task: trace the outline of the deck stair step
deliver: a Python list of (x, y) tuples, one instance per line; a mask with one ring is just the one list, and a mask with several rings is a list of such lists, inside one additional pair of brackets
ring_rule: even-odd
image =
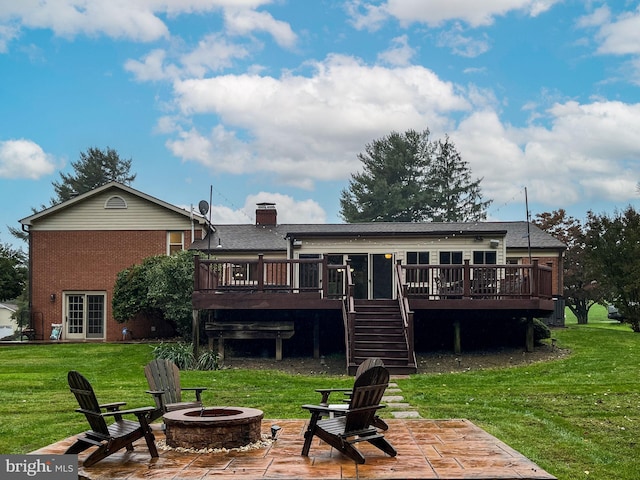
[(355, 304), (356, 313), (353, 326), (355, 334), (353, 341), (353, 350), (350, 356), (352, 361), (348, 368), (349, 373), (353, 374), (363, 360), (370, 357), (377, 357), (382, 359), (391, 374), (405, 374), (414, 373), (418, 370), (414, 359), (410, 360), (399, 304), (396, 300), (357, 300)]

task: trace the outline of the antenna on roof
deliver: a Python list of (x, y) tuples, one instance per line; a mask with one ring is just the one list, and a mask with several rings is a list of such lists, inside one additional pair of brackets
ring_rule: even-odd
[(200, 213), (204, 216), (208, 213), (209, 214), (207, 232), (208, 246), (207, 250), (208, 258), (209, 260), (211, 253), (210, 254), (211, 246), (211, 235), (212, 231), (211, 224), (211, 214), (212, 192), (213, 188), (211, 184), (210, 189), (210, 194), (209, 203), (205, 200), (201, 200), (198, 205)]
[(525, 192), (525, 204), (526, 210), (527, 232), (527, 238), (528, 250), (529, 264), (532, 264), (531, 248), (530, 231), (530, 214), (528, 206), (528, 201), (527, 188), (526, 186), (524, 190)]

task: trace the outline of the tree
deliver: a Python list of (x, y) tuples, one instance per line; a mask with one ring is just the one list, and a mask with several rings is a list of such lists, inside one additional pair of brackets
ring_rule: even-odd
[[(93, 147), (81, 152), (79, 160), (71, 163), (75, 173), (70, 174), (60, 173), (60, 181), (53, 181), (52, 184), (57, 196), (51, 199), (51, 207), (112, 181), (117, 181), (128, 186), (135, 179), (136, 175), (129, 173), (133, 160), (123, 160), (114, 149), (107, 147), (104, 151)], [(20, 229), (8, 226), (9, 231), (14, 237), (26, 242), (29, 236)], [(40, 211), (48, 207), (41, 205)], [(38, 210), (33, 209), (34, 213)]]
[(463, 161), (450, 140), (433, 142), (430, 138), (429, 129), (419, 132), (410, 129), (402, 135), (396, 132), (365, 146), (365, 152), (357, 156), (363, 164), (362, 172), (351, 175), (348, 188), (341, 192), (341, 217), (347, 222), (385, 222), (464, 221), (486, 218), (485, 208), (491, 203), (481, 201), (480, 179), (472, 183), (467, 163)]
[(12, 248), (9, 244), (0, 244), (0, 301), (12, 300), (16, 298), (22, 293), (27, 282), (27, 275), (26, 256), (22, 250)]
[(481, 179), (471, 181), (471, 173), (467, 163), (463, 159), (447, 136), (444, 142), (438, 139), (432, 160), (428, 184), (431, 188), (432, 199), (431, 210), (431, 220), (438, 222), (460, 222), (477, 221), (486, 219), (486, 210), (492, 201), (483, 201), (480, 186)]
[(599, 303), (603, 300), (604, 293), (602, 288), (595, 280), (594, 274), (587, 268), (586, 253), (587, 249), (585, 228), (580, 221), (573, 217), (568, 215), (564, 209), (537, 214), (533, 223), (567, 245), (567, 249), (564, 256), (564, 268), (563, 275), (564, 279), (563, 292), (566, 305), (575, 315), (579, 324), (587, 324), (589, 310), (594, 304)]
[(425, 217), (424, 207), (430, 204), (430, 192), (424, 188), (425, 180), (424, 176), (431, 154), (428, 150), (432, 148), (428, 130), (421, 133), (411, 130), (402, 135), (393, 131), (389, 136), (365, 146), (365, 152), (358, 155), (359, 160), (363, 163), (363, 172), (352, 175), (348, 189), (341, 192), (341, 217), (349, 223), (384, 221), (419, 222)]
[(586, 242), (588, 246), (586, 257), (590, 268), (609, 301), (615, 304), (625, 321), (630, 324), (634, 332), (640, 332), (640, 215), (633, 207), (629, 206), (623, 212), (617, 212), (611, 217), (605, 214), (597, 215), (592, 212), (588, 212), (587, 224), (588, 226)]
[(74, 174), (67, 174), (60, 172), (61, 179), (52, 183), (58, 197), (51, 200), (52, 206), (71, 199), (76, 196), (87, 192), (112, 181), (116, 181), (123, 184), (128, 185), (135, 180), (136, 174), (130, 174), (132, 160), (123, 160), (114, 149), (108, 147), (103, 151), (98, 148), (92, 147), (85, 152), (81, 152), (79, 160), (71, 163), (74, 170)]
[(182, 251), (171, 256), (161, 255), (145, 258), (141, 264), (133, 266), (118, 273), (114, 289), (112, 304), (113, 316), (115, 320), (122, 323), (127, 321), (134, 320), (140, 313), (149, 316), (160, 316), (173, 325), (177, 332), (188, 340), (192, 334), (192, 311), (191, 296), (193, 292), (193, 285), (194, 265), (192, 252)]

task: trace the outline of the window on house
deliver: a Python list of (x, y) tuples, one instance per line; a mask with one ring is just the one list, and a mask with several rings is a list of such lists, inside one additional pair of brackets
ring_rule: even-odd
[(257, 271), (257, 264), (253, 263), (245, 263), (241, 264), (233, 264), (231, 269), (232, 281), (236, 283), (256, 282), (258, 278)]
[(167, 235), (167, 254), (171, 255), (177, 252), (184, 250), (184, 232), (180, 231), (170, 231)]
[(127, 208), (127, 204), (125, 200), (125, 199), (120, 196), (116, 195), (110, 197), (106, 200), (104, 208), (107, 209), (125, 209)]
[(463, 256), (461, 251), (444, 251), (439, 253), (439, 263), (443, 265), (461, 265), (463, 262)]
[(495, 251), (473, 251), (473, 264), (497, 264), (497, 255)]
[[(449, 293), (460, 288), (462, 280), (462, 268), (458, 267), (442, 268), (439, 275), (439, 280), (441, 284), (446, 286), (449, 290), (447, 293)], [(439, 253), (439, 263), (442, 265), (462, 265), (463, 261), (463, 255), (461, 251), (443, 251)]]
[[(407, 252), (406, 261), (407, 265), (427, 265), (430, 263), (429, 258), (429, 252), (425, 251), (418, 251), (416, 252)], [(428, 270), (424, 269), (407, 269), (407, 282), (413, 283), (416, 282), (426, 282), (428, 278)]]

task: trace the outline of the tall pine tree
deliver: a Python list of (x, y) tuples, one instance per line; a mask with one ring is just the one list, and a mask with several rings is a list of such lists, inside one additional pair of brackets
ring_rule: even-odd
[(74, 172), (70, 174), (60, 173), (60, 181), (51, 182), (58, 197), (51, 200), (52, 205), (64, 202), (78, 195), (89, 191), (112, 181), (116, 181), (128, 185), (135, 179), (136, 175), (130, 173), (132, 159), (126, 160), (121, 159), (116, 150), (107, 147), (104, 151), (98, 148), (92, 147), (85, 152), (81, 152), (79, 160), (71, 163)]
[(429, 130), (419, 132), (409, 130), (403, 134), (395, 132), (366, 146), (365, 152), (357, 156), (363, 164), (363, 172), (352, 174), (348, 189), (344, 189), (341, 194), (341, 216), (348, 223), (386, 221), (414, 222), (437, 221), (474, 221), (486, 218), (486, 209), (491, 202), (482, 200), (480, 185), (481, 179), (473, 180), (467, 163), (463, 160), (448, 137), (444, 141), (431, 141)]

